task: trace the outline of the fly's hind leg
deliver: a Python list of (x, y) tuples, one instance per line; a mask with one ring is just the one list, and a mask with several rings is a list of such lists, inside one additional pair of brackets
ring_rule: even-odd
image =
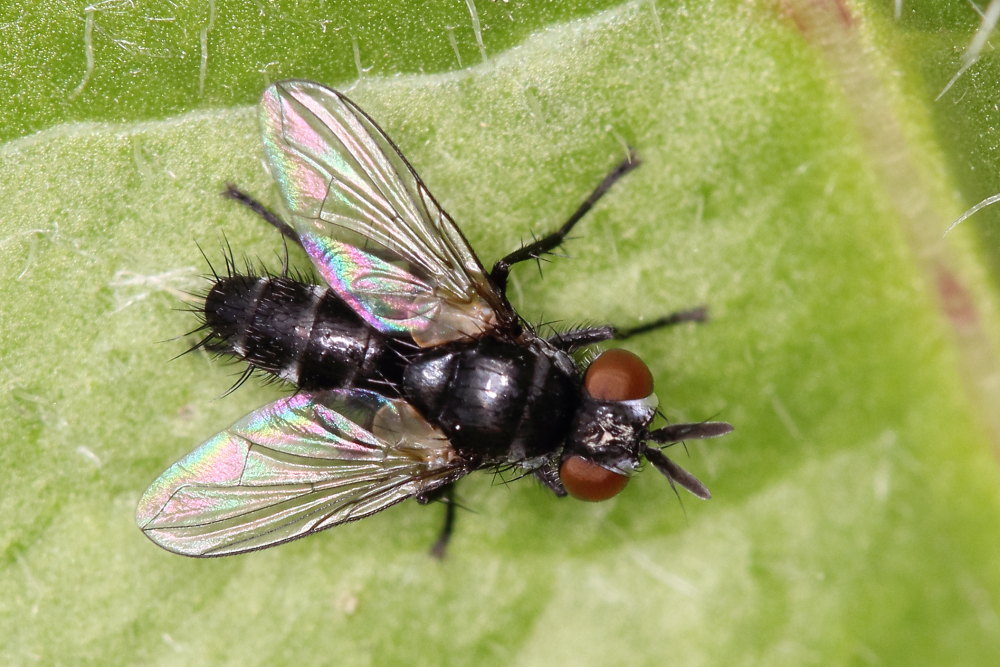
[(287, 240), (291, 240), (295, 244), (301, 247), (301, 242), (298, 235), (292, 227), (285, 222), (275, 213), (253, 197), (232, 184), (227, 184), (226, 190), (222, 192), (222, 196), (235, 201), (245, 206), (275, 228), (282, 234), (285, 251), (283, 265), (283, 274), (288, 275), (288, 255)]
[(227, 184), (226, 189), (222, 194), (223, 197), (234, 200), (248, 208), (278, 230), (283, 236), (297, 244), (300, 244), (298, 235), (292, 227), (282, 220), (279, 216), (253, 197), (231, 184)]
[(643, 333), (687, 322), (707, 322), (707, 309), (704, 305), (693, 309), (675, 312), (644, 324), (628, 328), (621, 328), (610, 325), (584, 328), (558, 333), (547, 339), (554, 346), (567, 352), (571, 352), (596, 343), (614, 339), (621, 340)]
[(427, 504), (438, 500), (445, 504), (445, 516), (443, 525), (438, 537), (430, 549), (430, 554), (436, 558), (443, 560), (454, 529), (456, 504), (455, 495), (456, 482), (452, 482), (425, 495), (417, 496), (416, 501), (421, 504)]
[(630, 147), (626, 158), (613, 168), (596, 188), (559, 229), (529, 244), (525, 245), (496, 262), (491, 270), (490, 277), (493, 283), (501, 293), (505, 293), (510, 270), (513, 265), (526, 260), (539, 258), (552, 251), (562, 243), (575, 225), (617, 181), (640, 164), (640, 159)]

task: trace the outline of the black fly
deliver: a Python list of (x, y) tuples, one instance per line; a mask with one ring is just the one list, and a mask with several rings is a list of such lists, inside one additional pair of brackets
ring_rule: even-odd
[(515, 467), (536, 477), (554, 493), (596, 502), (616, 495), (645, 458), (672, 482), (705, 499), (709, 490), (660, 451), (665, 444), (726, 434), (732, 426), (719, 422), (677, 424), (650, 430), (657, 406), (650, 370), (636, 355), (620, 349), (608, 350), (582, 370), (570, 355), (583, 347), (681, 322), (704, 320), (703, 308), (678, 313), (629, 330), (605, 326), (578, 329), (543, 338), (514, 311), (505, 292), (510, 267), (552, 251), (611, 185), (638, 164), (634, 154), (615, 167), (560, 229), (504, 257), (487, 273), (457, 226), (441, 208), (399, 150), (370, 117), (340, 93), (310, 81), (285, 81), (267, 88), (260, 105), (267, 164), (281, 192), (291, 225), (231, 186), (228, 195), (251, 208), (306, 252), (327, 285), (309, 284), (287, 276), (240, 275), (234, 270), (216, 280), (205, 298), (206, 346), (297, 386), (299, 392), (254, 411), (171, 466), (148, 488), (137, 508), (137, 524), (159, 547), (188, 556), (220, 556), (268, 547), (372, 514), (406, 499), (448, 501), (445, 527), (434, 553), (442, 554), (454, 521), (454, 482), (474, 470)]

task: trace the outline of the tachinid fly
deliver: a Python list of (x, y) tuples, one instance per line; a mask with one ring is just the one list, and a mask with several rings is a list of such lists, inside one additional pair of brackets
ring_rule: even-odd
[(550, 253), (612, 184), (638, 164), (634, 154), (615, 167), (560, 229), (503, 257), (487, 273), (462, 234), (393, 143), (368, 115), (338, 92), (308, 81), (283, 81), (265, 90), (260, 107), (266, 162), (282, 196), (290, 225), (233, 186), (226, 194), (250, 207), (307, 253), (326, 285), (309, 284), (287, 276), (228, 275), (217, 278), (205, 299), (206, 346), (298, 386), (296, 394), (260, 408), (213, 437), (166, 470), (145, 492), (137, 508), (137, 523), (148, 538), (169, 551), (190, 556), (220, 556), (264, 548), (370, 515), (409, 498), (447, 501), (445, 526), (434, 552), (442, 554), (454, 520), (453, 484), (471, 471), (515, 469), (534, 476), (555, 494), (595, 501), (617, 495), (644, 458), (671, 481), (704, 499), (710, 496), (704, 485), (661, 453), (663, 444), (726, 434), (732, 426), (719, 422), (677, 424), (650, 430), (658, 406), (649, 369), (637, 356), (624, 350), (610, 349), (581, 370), (571, 355), (586, 346), (681, 322), (704, 320), (704, 308), (681, 312), (629, 330), (608, 326), (581, 328), (542, 338), (509, 304), (505, 285), (512, 265)]

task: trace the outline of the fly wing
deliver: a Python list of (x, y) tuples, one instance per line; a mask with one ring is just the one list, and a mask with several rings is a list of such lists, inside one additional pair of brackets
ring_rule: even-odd
[(385, 333), (409, 333), (419, 345), (428, 346), (478, 335), (515, 316), (487, 277), (483, 267), (459, 229), (437, 202), (395, 145), (368, 115), (339, 92), (309, 81), (290, 80), (271, 85), (263, 94), (260, 110), (266, 161), (280, 191), (302, 244), (326, 282), (371, 326)]
[(165, 471), (144, 494), (137, 508), (136, 521), (148, 538), (169, 551), (190, 556), (222, 556), (268, 547), (372, 514), (408, 498), (429, 492), (466, 474), (469, 470), (443, 435), (408, 404), (366, 390), (352, 389), (297, 394), (270, 404), (250, 414), (207, 441)]

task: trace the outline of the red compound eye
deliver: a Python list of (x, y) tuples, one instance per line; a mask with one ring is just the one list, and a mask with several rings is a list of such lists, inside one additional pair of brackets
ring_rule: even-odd
[(591, 363), (584, 376), (584, 386), (588, 394), (594, 399), (614, 401), (642, 399), (651, 395), (653, 391), (653, 377), (645, 363), (636, 355), (624, 349), (612, 349), (604, 352)]
[(587, 461), (579, 456), (572, 456), (563, 461), (560, 468), (560, 478), (568, 493), (575, 498), (590, 502), (596, 502), (606, 500), (616, 495), (623, 490), (627, 483), (629, 478)]

